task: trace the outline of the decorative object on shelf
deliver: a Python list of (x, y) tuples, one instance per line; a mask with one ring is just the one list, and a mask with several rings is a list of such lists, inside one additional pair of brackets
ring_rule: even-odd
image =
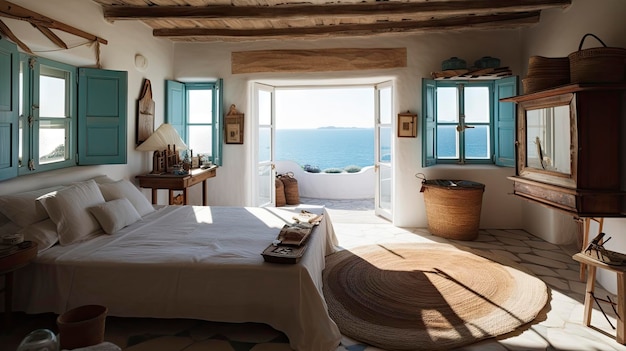
[(500, 59), (493, 57), (489, 56), (485, 56), (475, 61), (474, 66), (479, 69), (490, 68), (498, 68), (500, 65)]
[(154, 131), (154, 123), (155, 103), (152, 99), (151, 80), (145, 79), (138, 103), (137, 112), (137, 136), (136, 143), (137, 145), (147, 140)]
[[(599, 38), (595, 34), (588, 33), (583, 36), (579, 45), (578, 51), (572, 53), (568, 56), (570, 68), (570, 79), (572, 83), (613, 83), (626, 81), (626, 48), (609, 47)], [(585, 39), (590, 35), (601, 43), (602, 47), (582, 49)]]
[(523, 91), (524, 94), (529, 94), (534, 92), (568, 84), (570, 80), (570, 74), (569, 59), (566, 57), (553, 57), (531, 56), (529, 59), (528, 70), (528, 74), (526, 78), (522, 79)]
[(496, 68), (492, 68), (474, 69), (470, 70), (466, 69), (452, 70), (446, 70), (438, 72), (431, 72), (432, 79), (452, 79), (450, 80), (458, 79), (462, 80), (475, 79), (485, 79), (490, 80), (497, 79), (508, 76), (512, 75), (512, 71), (507, 67), (500, 67)]
[(417, 137), (417, 114), (411, 113), (408, 110), (407, 112), (398, 114), (398, 120), (397, 133), (398, 137)]
[(244, 114), (237, 111), (235, 104), (230, 105), (230, 109), (225, 118), (225, 142), (228, 144), (243, 144), (244, 118)]
[(180, 137), (177, 131), (170, 124), (164, 123), (144, 142), (135, 149), (138, 151), (154, 151), (153, 158), (153, 167), (152, 174), (173, 173), (175, 165), (180, 165), (180, 157), (177, 150), (186, 150), (187, 146)]
[(466, 61), (457, 57), (450, 57), (452, 58), (443, 61), (442, 64), (442, 70), (460, 70), (465, 69), (467, 68)]

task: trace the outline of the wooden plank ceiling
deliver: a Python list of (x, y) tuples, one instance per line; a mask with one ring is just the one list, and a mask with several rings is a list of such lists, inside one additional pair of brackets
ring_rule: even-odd
[(359, 37), (433, 31), (459, 31), (473, 29), (488, 30), (518, 28), (538, 23), (541, 10), (552, 8), (565, 8), (570, 5), (572, 0), (410, 0), (388, 1), (366, 0), (168, 0), (92, 0), (102, 6), (104, 18), (110, 21), (141, 20), (153, 29), (153, 36), (168, 38), (175, 41), (241, 41), (330, 38), (335, 37)]

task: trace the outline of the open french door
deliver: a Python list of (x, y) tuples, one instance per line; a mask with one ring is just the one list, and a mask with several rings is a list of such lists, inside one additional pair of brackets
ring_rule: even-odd
[(274, 152), (274, 122), (275, 118), (274, 97), (274, 88), (263, 84), (254, 83), (254, 111), (256, 111), (257, 131), (257, 159), (256, 175), (253, 186), (255, 197), (254, 206), (275, 206), (275, 175)]
[(393, 151), (392, 144), (392, 124), (393, 106), (392, 85), (391, 81), (375, 85), (375, 156), (376, 183), (375, 202), (375, 214), (389, 220), (392, 219), (392, 160)]

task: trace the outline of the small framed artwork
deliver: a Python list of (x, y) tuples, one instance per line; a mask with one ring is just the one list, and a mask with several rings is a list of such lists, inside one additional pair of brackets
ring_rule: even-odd
[(244, 114), (237, 111), (235, 104), (231, 105), (229, 112), (225, 117), (224, 125), (225, 123), (225, 142), (228, 144), (243, 144), (244, 118)]
[(417, 114), (413, 114), (408, 111), (405, 113), (398, 113), (398, 137), (417, 137)]

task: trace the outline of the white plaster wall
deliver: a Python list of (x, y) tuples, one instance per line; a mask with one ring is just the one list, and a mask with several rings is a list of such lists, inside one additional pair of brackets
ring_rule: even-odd
[[(608, 46), (626, 48), (626, 20), (626, 1), (620, 0), (573, 0), (571, 6), (564, 11), (559, 9), (548, 10), (542, 11), (540, 24), (524, 31), (522, 56), (524, 60), (524, 72), (527, 68), (527, 57), (534, 55), (550, 57), (564, 57), (577, 50), (581, 39), (585, 33), (593, 33), (600, 37)], [(523, 220), (526, 229), (535, 234), (553, 239), (558, 242), (566, 241), (576, 237), (576, 229), (572, 227), (572, 221), (560, 214), (537, 205), (525, 204), (523, 211)], [(605, 219), (604, 232), (614, 238), (606, 245), (609, 249), (621, 252), (626, 252), (626, 219)], [(598, 270), (598, 280), (605, 287), (615, 293), (616, 291), (615, 275), (604, 270)], [(601, 45), (588, 37), (583, 48), (597, 47)], [(591, 230), (592, 236), (598, 231), (596, 227)]]
[[(105, 39), (109, 43), (101, 46), (101, 64), (103, 69), (128, 71), (128, 152), (126, 165), (81, 166), (19, 177), (8, 181), (0, 182), (0, 194), (10, 193), (54, 184), (65, 183), (101, 174), (106, 174), (115, 179), (125, 178), (133, 180), (135, 175), (145, 172), (151, 168), (151, 156), (147, 153), (135, 151), (136, 139), (136, 102), (140, 94), (144, 78), (150, 79), (156, 107), (155, 127), (163, 122), (164, 79), (171, 78), (173, 63), (173, 44), (169, 41), (153, 38), (151, 28), (139, 22), (121, 22), (109, 23), (103, 19), (101, 7), (93, 2), (81, 0), (59, 0), (49, 1), (11, 0), (16, 4)], [(21, 40), (29, 44), (30, 48), (39, 56), (83, 67), (96, 67), (95, 50), (93, 46), (80, 46), (67, 50), (60, 50), (40, 33), (27, 23), (2, 18)], [(150, 62), (144, 73), (135, 68), (134, 58), (137, 53), (144, 55)], [(55, 31), (71, 47), (85, 43), (85, 39)], [(144, 193), (150, 198), (149, 190)], [(165, 200), (165, 195), (160, 196)]]
[[(210, 182), (210, 204), (239, 205), (251, 205), (249, 194), (251, 188), (249, 181), (254, 175), (254, 118), (250, 109), (251, 82), (256, 81), (276, 86), (287, 85), (358, 83), (372, 84), (390, 80), (394, 82), (394, 107), (396, 112), (409, 110), (421, 113), (421, 79), (430, 77), (430, 72), (440, 70), (442, 61), (452, 56), (464, 57), (470, 64), (478, 58), (488, 55), (500, 58), (503, 65), (512, 67), (514, 74), (521, 74), (521, 36), (519, 30), (504, 30), (495, 32), (477, 31), (462, 33), (440, 33), (355, 39), (335, 39), (308, 41), (271, 41), (252, 43), (175, 43), (175, 78), (180, 80), (219, 77), (224, 78), (225, 105), (236, 104), (246, 115), (244, 145), (224, 145), (224, 164), (218, 171), (218, 177)], [(513, 187), (506, 177), (515, 174), (512, 168), (466, 166), (439, 166), (422, 169), (421, 164), (421, 137), (409, 139), (394, 139), (394, 212), (393, 221), (394, 225), (425, 227), (427, 223), (422, 195), (419, 191), (420, 185), (414, 175), (419, 172), (425, 173), (429, 178), (449, 178), (473, 180), (486, 184), (481, 223), (482, 228), (521, 228), (521, 201), (510, 195)], [(232, 74), (230, 68), (231, 52), (240, 51), (274, 49), (312, 49), (338, 47), (368, 48), (373, 47), (407, 47), (408, 64), (406, 68), (352, 72), (311, 73), (303, 74)]]
[(375, 174), (373, 166), (363, 167), (359, 172), (351, 173), (344, 172), (342, 173), (315, 173), (305, 172), (297, 162), (282, 160), (276, 162), (276, 174), (284, 174), (291, 172), (298, 183), (299, 196), (305, 197), (323, 199), (370, 199), (374, 198), (375, 192)]

